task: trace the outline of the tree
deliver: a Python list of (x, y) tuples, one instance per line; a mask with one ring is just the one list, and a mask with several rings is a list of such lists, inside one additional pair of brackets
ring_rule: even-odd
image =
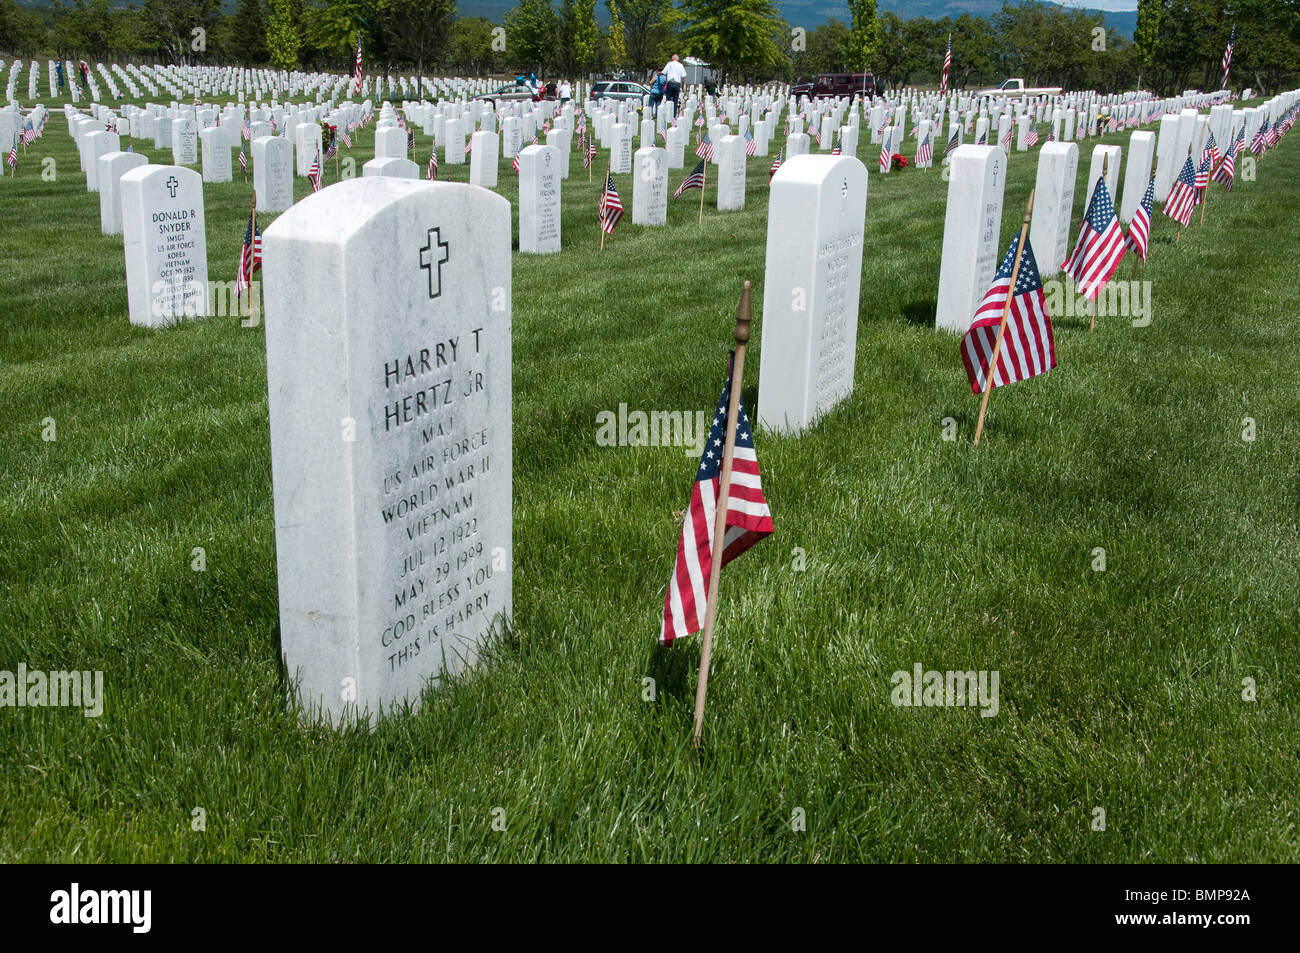
[(1139, 70), (1139, 88), (1141, 84), (1141, 70), (1150, 69), (1154, 63), (1158, 39), (1159, 23), (1162, 12), (1160, 0), (1138, 0), (1137, 17), (1134, 36), (1134, 42)]
[(573, 76), (590, 68), (595, 62), (599, 37), (599, 33), (594, 14), (595, 0), (563, 0), (560, 10), (559, 27), (560, 40), (558, 46), (559, 67), (565, 76)]
[(681, 13), (685, 25), (681, 40), (690, 53), (703, 58), (716, 67), (724, 80), (734, 73), (768, 73), (786, 60), (781, 45), (789, 35), (771, 0), (739, 0), (730, 3), (725, 0), (684, 0)]
[(448, 43), (457, 7), (455, 0), (377, 0), (376, 12), (392, 52), (409, 60), (415, 66), (417, 74), (417, 94), (423, 94), (423, 75), (425, 64), (440, 55)]
[(505, 18), (507, 54), (516, 65), (539, 73), (544, 72), (547, 65), (555, 60), (555, 52), (559, 30), (559, 18), (549, 0), (519, 0), (518, 5), (507, 12)]
[(608, 33), (608, 43), (611, 65), (616, 69), (623, 67), (627, 61), (626, 35), (624, 26), (615, 0), (606, 0), (611, 16), (611, 22)]
[(231, 56), (247, 67), (266, 63), (270, 59), (266, 41), (267, 27), (260, 0), (239, 0), (230, 28), (229, 40)]
[(495, 27), (491, 21), (482, 17), (458, 18), (453, 25), (445, 61), (456, 68), (475, 73), (486, 70), (494, 71), (500, 58), (493, 48), (493, 31)]
[[(190, 63), (206, 51), (206, 33), (213, 29), (220, 11), (221, 0), (144, 0), (143, 10), (148, 37), (171, 63)], [(203, 31), (196, 35), (195, 30)]]
[(850, 22), (848, 40), (844, 54), (847, 67), (852, 71), (863, 72), (870, 68), (880, 46), (881, 38), (881, 27), (877, 14), (877, 0), (847, 0), (850, 13)]
[(278, 70), (293, 70), (297, 68), (300, 38), (293, 14), (292, 0), (269, 0), (270, 13), (268, 23), (266, 42), (272, 66)]
[(627, 56), (638, 75), (644, 74), (651, 66), (660, 65), (666, 58), (662, 47), (672, 36), (674, 23), (677, 17), (671, 0), (622, 0), (618, 7)]

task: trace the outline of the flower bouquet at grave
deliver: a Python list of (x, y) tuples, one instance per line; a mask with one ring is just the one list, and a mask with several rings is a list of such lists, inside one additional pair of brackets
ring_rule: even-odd
[(323, 119), (321, 122), (322, 148), (325, 151), (329, 151), (330, 147), (334, 142), (337, 134), (337, 129), (336, 125), (332, 125)]
[(897, 171), (901, 169), (905, 169), (909, 164), (908, 160), (901, 154), (896, 153), (891, 156), (891, 171)]

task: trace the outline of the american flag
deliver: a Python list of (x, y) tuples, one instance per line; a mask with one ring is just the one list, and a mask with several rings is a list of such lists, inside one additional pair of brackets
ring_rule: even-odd
[(695, 154), (706, 161), (711, 161), (713, 156), (713, 146), (706, 131), (702, 137), (695, 151)]
[(959, 146), (960, 140), (960, 128), (954, 124), (953, 131), (951, 136), (947, 144), (944, 155), (945, 158), (954, 150)]
[(1236, 156), (1244, 146), (1244, 128), (1239, 133), (1234, 145), (1228, 149), (1219, 167), (1214, 173), (1213, 180), (1217, 182), (1231, 190), (1235, 179), (1235, 164)]
[(1030, 124), (1026, 137), (1027, 148), (1031, 148), (1037, 145), (1039, 140), (1039, 135), (1035, 124)]
[(359, 94), (362, 88), (362, 59), (361, 34), (358, 32), (358, 42), (355, 62), (354, 81), (354, 91)]
[(842, 155), (842, 149), (841, 136), (837, 134), (834, 140), (831, 155)]
[(612, 234), (623, 215), (623, 207), (612, 178), (612, 174), (607, 173), (606, 184), (600, 196), (598, 207), (598, 219), (603, 230), (608, 234)]
[(1010, 152), (1010, 148), (1012, 137), (1013, 123), (1008, 122), (1006, 132), (1001, 136), (1000, 143), (1001, 148), (1006, 152)]
[(1189, 225), (1196, 202), (1195, 173), (1191, 158), (1189, 155), (1165, 203), (1163, 213), (1183, 226)]
[(1195, 202), (1199, 206), (1204, 200), (1204, 195), (1207, 190), (1210, 179), (1210, 158), (1207, 154), (1203, 159), (1195, 174), (1194, 181), (1196, 195)]
[(251, 124), (249, 119), (245, 117), (241, 131), (241, 138), (245, 141), (251, 141)]
[[(690, 501), (679, 540), (674, 569), (667, 589), (660, 640), (664, 644), (699, 631), (707, 614), (714, 537), (730, 399), (731, 363), (691, 492)], [(722, 567), (774, 531), (770, 509), (763, 493), (760, 473), (750, 425), (742, 401), (738, 404), (731, 481), (726, 508)]]
[(413, 152), (415, 144), (415, 138), (413, 129), (413, 125), (407, 129), (408, 134), (407, 139), (407, 152)]
[(1223, 57), (1222, 64), (1223, 75), (1221, 84), (1221, 88), (1226, 89), (1228, 81), (1233, 53), (1235, 38), (1235, 23), (1230, 34), (1230, 38)]
[(438, 164), (436, 156), (436, 148), (431, 148), (431, 152), (427, 172), (427, 177), (430, 181), (437, 179), (438, 169)]
[(772, 179), (783, 163), (783, 149), (778, 151), (777, 155), (775, 157), (769, 172), (769, 185)]
[(1221, 159), (1221, 154), (1213, 133), (1211, 130), (1207, 139), (1203, 152), (1203, 159), (1209, 157), (1212, 167), (1216, 167)]
[(888, 170), (892, 162), (891, 147), (891, 136), (886, 136), (882, 143), (882, 147), (878, 162), (881, 171), (884, 172)]
[(705, 182), (705, 170), (706, 162), (702, 159), (687, 177), (683, 181), (674, 193), (674, 198), (678, 198), (690, 189), (698, 189), (703, 190)]
[(245, 151), (241, 143), (241, 149), (238, 155), (238, 160), (242, 172), (247, 173), (247, 161)]
[(941, 82), (939, 92), (941, 98), (946, 95), (948, 85), (949, 73), (952, 61), (951, 46), (951, 34), (949, 34), (947, 49), (942, 69)]
[(515, 173), (518, 174), (520, 170), (520, 153), (516, 153), (512, 160), (512, 168)]
[(932, 151), (931, 138), (928, 131), (925, 137), (918, 147), (915, 157), (915, 163), (918, 167), (924, 164), (929, 164), (932, 160)]
[(746, 156), (752, 157), (756, 155), (756, 142), (750, 130), (746, 128), (745, 137)]
[(1261, 154), (1265, 149), (1267, 145), (1265, 133), (1265, 127), (1261, 126), (1252, 139), (1250, 146), (1251, 152), (1257, 156)]
[(28, 118), (24, 126), (22, 137), (24, 145), (29, 145), (34, 141), (37, 136), (37, 132), (30, 118)]
[(1017, 233), (977, 310), (970, 327), (962, 339), (961, 354), (974, 394), (980, 394), (984, 391), (1002, 317), (1010, 293), (1011, 299), (1007, 322), (992, 379), (993, 388), (1044, 374), (1057, 365), (1051, 320), (1040, 275), (1032, 249), (1027, 239), (1012, 294), (1011, 279), (1020, 239)]
[(597, 154), (597, 148), (594, 137), (589, 137), (587, 141), (587, 148), (584, 157), (583, 166), (588, 168)]
[(1147, 261), (1155, 188), (1155, 180), (1153, 176), (1131, 221), (1125, 240), (1127, 247), (1139, 255), (1143, 262)]
[(982, 132), (977, 140), (976, 144), (981, 146), (987, 144), (987, 129), (983, 132)]
[(260, 229), (255, 228), (253, 212), (250, 216), (244, 239), (241, 247), (240, 260), (236, 282), (237, 300), (242, 292), (251, 286), (252, 275), (262, 268), (262, 240)]
[(16, 167), (18, 160), (17, 148), (18, 144), (18, 138), (15, 134), (15, 138), (10, 150), (6, 158), (7, 163), (16, 173)]
[(1279, 123), (1275, 121), (1271, 126), (1267, 126), (1266, 137), (1267, 144), (1271, 147), (1275, 145), (1280, 138), (1279, 129)]
[(336, 138), (331, 138), (324, 154), (324, 159), (327, 160), (335, 156), (338, 151), (338, 144)]
[(340, 139), (345, 147), (350, 149), (352, 145), (351, 134), (353, 127), (350, 122), (348, 126), (340, 135)]
[(313, 192), (318, 192), (321, 188), (321, 163), (319, 150), (309, 169), (308, 178)]
[(1062, 267), (1076, 282), (1078, 293), (1094, 300), (1117, 268), (1125, 253), (1122, 227), (1119, 222), (1104, 177), (1099, 177), (1082, 224), (1074, 251)]

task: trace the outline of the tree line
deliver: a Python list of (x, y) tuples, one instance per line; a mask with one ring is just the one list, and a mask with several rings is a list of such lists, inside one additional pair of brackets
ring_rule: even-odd
[(878, 9), (876, 0), (847, 0), (847, 16), (806, 30), (783, 19), (774, 0), (601, 0), (606, 27), (597, 22), (596, 0), (518, 0), (498, 25), (483, 17), (459, 17), (455, 0), (237, 0), (233, 12), (224, 12), (221, 0), (145, 0), (138, 6), (117, 7), (108, 0), (56, 0), (52, 7), (34, 8), (0, 0), (0, 49), (11, 56), (211, 64), (351, 72), (359, 37), (367, 72), (451, 72), (462, 75), (496, 75), (533, 72), (540, 76), (628, 75), (642, 80), (673, 53), (697, 56), (716, 67), (725, 82), (799, 81), (823, 72), (873, 71), (884, 88), (936, 85), (950, 36), (952, 47), (951, 85), (966, 88), (992, 84), (1007, 76), (1022, 76), (1031, 84), (1114, 91), (1141, 87), (1162, 94), (1219, 88), (1222, 53), (1234, 23), (1237, 33), (1231, 85), (1271, 91), (1300, 84), (1300, 0), (1139, 0), (1137, 26), (1133, 40), (1105, 28), (1102, 14), (1035, 2), (1007, 3), (992, 17), (903, 18)]

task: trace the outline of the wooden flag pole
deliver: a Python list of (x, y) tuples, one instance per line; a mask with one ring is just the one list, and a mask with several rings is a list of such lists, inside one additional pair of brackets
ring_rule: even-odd
[(599, 222), (601, 230), (601, 237), (600, 250), (603, 252), (605, 241), (605, 237), (607, 233), (604, 226), (605, 220), (605, 190), (610, 178), (610, 170), (612, 166), (612, 155), (610, 161), (607, 165), (607, 176), (605, 181), (602, 185), (602, 191), (599, 206), (600, 209)]
[(1035, 190), (1030, 194), (1017, 248), (1017, 253), (1012, 272), (994, 349), (986, 373), (986, 380), (973, 445), (978, 448), (992, 387), (992, 382), (996, 369), (1013, 299), (1019, 270), (1025, 247), (1034, 202)]
[(700, 199), (699, 212), (697, 224), (702, 225), (702, 218), (704, 199), (705, 188), (707, 184), (707, 168), (709, 163), (709, 159), (704, 159), (703, 162), (704, 167), (702, 183), (700, 188), (701, 194)]
[(745, 280), (737, 310), (734, 337), (736, 347), (731, 377), (726, 431), (714, 530), (706, 612), (702, 637), (701, 658), (694, 715), (694, 745), (698, 748), (701, 742), (704, 712), (711, 658), (711, 651), (726, 530), (726, 519), (733, 468), (733, 461), (746, 346), (750, 335), (751, 308), (750, 303), (750, 282)]

